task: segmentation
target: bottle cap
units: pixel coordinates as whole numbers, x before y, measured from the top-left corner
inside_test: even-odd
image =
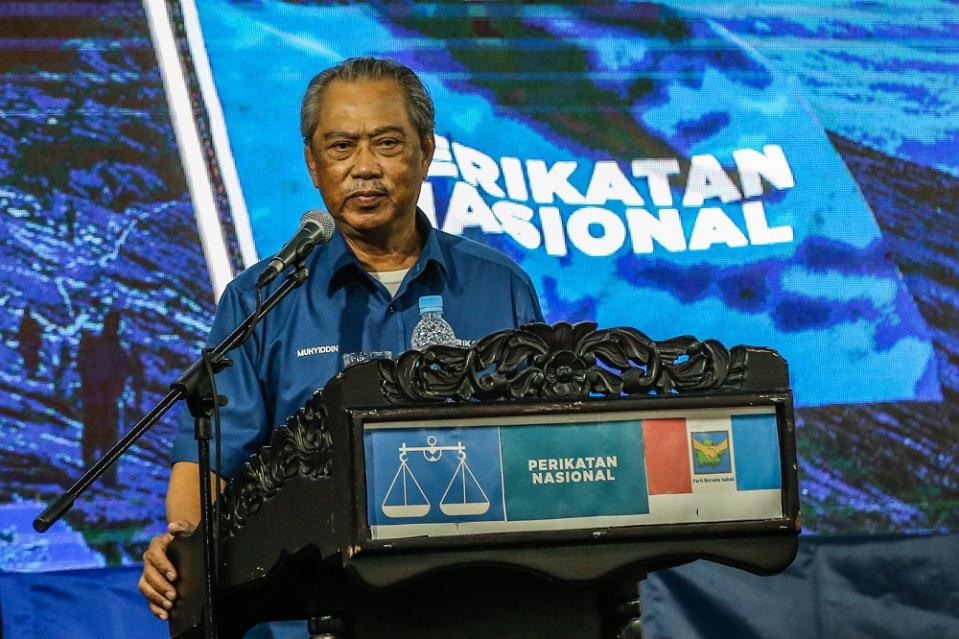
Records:
[[[442,312],[443,308],[443,301],[441,296],[437,295],[433,295],[429,296],[421,296],[418,302],[419,306],[419,310],[421,314],[429,312]]]

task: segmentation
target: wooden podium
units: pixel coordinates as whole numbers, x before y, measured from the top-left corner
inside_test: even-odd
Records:
[[[799,510],[793,413],[786,363],[774,350],[683,337],[657,342],[630,328],[596,330],[595,324],[534,324],[490,335],[469,348],[438,347],[354,366],[339,375],[273,434],[271,441],[240,469],[225,492],[221,509],[218,590],[220,637],[241,637],[250,626],[268,620],[309,619],[313,638],[640,637],[638,582],[650,571],[704,557],[760,574],[778,573],[791,563],[798,548]],[[178,599],[170,616],[172,638],[202,637],[203,601],[199,534],[178,537],[169,548],[180,575]]]

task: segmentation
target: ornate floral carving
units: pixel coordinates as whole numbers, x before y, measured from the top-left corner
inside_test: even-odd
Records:
[[[543,391],[546,396],[564,397],[569,396],[581,396],[587,388],[587,364],[581,357],[568,350],[561,350],[552,354],[543,366],[543,373],[544,383],[542,387]]]
[[[274,496],[288,479],[297,476],[315,479],[330,476],[332,460],[332,442],[326,423],[326,409],[322,401],[321,391],[317,391],[302,409],[287,419],[285,424],[274,432],[269,445],[263,447],[239,469],[225,491],[221,511],[221,535],[232,536],[241,528],[249,517],[257,512],[265,501]]]
[[[678,393],[737,388],[745,377],[746,349],[739,346],[729,350],[716,340],[701,341],[689,335],[657,342],[631,327],[597,330],[594,323],[584,322],[573,325],[566,323],[551,325],[539,323],[491,334],[469,348],[440,346],[404,353],[397,361],[383,360],[378,367],[384,395],[391,401],[451,401],[534,398],[581,398],[592,394],[605,396]]]

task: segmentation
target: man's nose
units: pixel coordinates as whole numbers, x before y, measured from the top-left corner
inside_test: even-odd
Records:
[[[363,178],[379,177],[382,171],[380,166],[379,159],[369,144],[359,144],[355,156],[355,161],[353,167],[353,173],[354,177]]]

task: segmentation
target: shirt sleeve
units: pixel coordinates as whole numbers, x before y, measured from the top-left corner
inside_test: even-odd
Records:
[[[515,316],[515,326],[519,327],[529,323],[545,321],[535,289],[528,275],[522,272],[521,276],[514,277],[513,288],[513,304]]]
[[[222,461],[221,473],[224,478],[231,478],[241,464],[267,440],[271,429],[261,381],[256,366],[261,334],[259,326],[246,342],[227,354],[232,364],[216,375],[217,392],[227,398],[228,403],[220,408]],[[245,304],[235,282],[226,288],[219,304],[207,342],[207,347],[215,347],[252,311],[253,303]],[[172,453],[172,461],[198,461],[193,419],[183,402]],[[216,455],[215,440],[211,440],[211,467],[216,470]]]

